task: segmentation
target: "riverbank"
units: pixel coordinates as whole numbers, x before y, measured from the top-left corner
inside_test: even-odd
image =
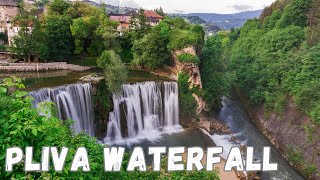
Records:
[[[311,175],[309,171],[312,164],[315,164],[319,170],[320,160],[320,148],[320,141],[316,139],[312,140],[308,140],[308,128],[311,122],[304,114],[299,111],[291,100],[286,104],[282,115],[278,115],[272,112],[268,115],[265,114],[265,108],[263,104],[253,107],[250,104],[248,100],[245,96],[240,89],[236,88],[236,92],[245,108],[250,118],[255,125],[258,129],[270,142],[280,153],[282,157],[286,159],[290,164],[294,168],[304,175],[307,179],[319,179],[320,177],[319,173],[315,175]],[[314,130],[313,134],[319,134],[319,128]]]
[[[65,70],[79,71],[83,71],[91,69],[91,67],[85,66],[76,65],[72,64],[68,64],[65,62],[54,62],[50,63],[1,63],[0,66],[0,72],[33,72],[46,71]]]
[[[228,171],[224,171],[225,163],[226,165],[226,160],[222,158],[221,157],[221,162],[217,164],[214,165],[214,168],[218,170],[220,179],[223,180],[237,180],[246,179],[246,177],[244,173],[237,172],[235,169],[231,169],[233,170],[229,172]],[[205,168],[206,166],[206,153],[204,153],[204,155],[201,161],[201,162]],[[184,153],[182,156],[184,162],[188,161],[187,160],[187,153]]]

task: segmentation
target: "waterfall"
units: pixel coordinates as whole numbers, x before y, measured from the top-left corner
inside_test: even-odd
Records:
[[[110,143],[128,138],[134,138],[142,135],[151,136],[157,133],[169,130],[173,130],[180,128],[179,121],[179,111],[178,86],[176,82],[165,82],[161,83],[151,82],[143,82],[145,83],[128,84],[122,85],[122,93],[119,95],[113,93],[113,112],[109,112],[109,119],[106,138],[104,140],[106,143]]]
[[[85,83],[87,84],[72,84],[67,86],[63,86],[55,88],[47,88],[41,89],[37,91],[30,92],[30,94],[34,99],[33,103],[34,107],[38,107],[40,102],[50,101],[55,103],[58,111],[58,115],[60,119],[64,120],[68,120],[70,119],[75,121],[71,128],[73,129],[76,134],[83,131],[89,135],[94,136],[94,126],[93,122],[94,118],[93,106],[92,93],[92,89],[91,84]]]

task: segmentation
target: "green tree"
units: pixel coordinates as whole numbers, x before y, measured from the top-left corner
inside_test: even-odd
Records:
[[[127,71],[125,66],[122,62],[121,58],[120,57],[115,51],[111,50],[112,51],[106,51],[102,52],[101,56],[97,59],[97,63],[99,67],[103,68],[108,87],[111,91],[115,93],[119,93],[121,90],[121,85],[125,83],[127,76]]]
[[[118,38],[119,34],[117,30],[119,23],[115,21],[112,21],[108,18],[103,16],[101,17],[100,18],[100,22],[99,26],[96,31],[97,35],[101,37],[102,38],[105,45],[105,48],[108,50],[114,50],[118,52],[120,51],[120,44],[117,38]]]
[[[150,33],[146,35],[141,39],[140,40],[136,40],[133,45],[133,52],[134,57],[133,64],[136,65],[147,68],[148,69],[152,69],[152,70],[163,66],[164,64],[168,64],[170,61],[170,52],[167,48],[168,41],[165,37],[161,36],[159,29],[152,29],[154,30]]]
[[[71,4],[64,0],[52,0],[54,1],[50,2],[48,7],[49,11],[50,14],[63,15],[67,12],[68,8],[70,8]]]
[[[70,28],[71,28],[71,33],[75,40],[75,47],[74,54],[78,55],[85,51],[87,53],[88,49],[94,41],[98,39],[95,33],[95,32],[99,25],[99,20],[97,17],[93,16],[89,16],[87,17],[83,17],[75,19],[74,19],[72,24]]]
[[[154,10],[158,15],[165,16],[165,14],[162,7],[161,6],[158,10],[158,8]]]
[[[144,13],[145,10],[141,8],[140,8],[137,14],[138,15],[133,16],[130,20],[130,26],[133,30],[132,29],[132,34],[133,40],[136,40],[140,39],[151,30],[151,28],[149,24],[148,25],[148,20]]]
[[[221,33],[215,36],[210,36],[206,41],[202,50],[201,64],[200,69],[201,67],[201,74],[204,92],[204,97],[207,103],[209,108],[217,110],[221,108],[221,97],[228,93],[231,82],[233,79],[231,75],[227,73],[226,69],[226,65],[223,57],[224,51],[222,50],[226,47],[223,46],[224,39],[228,39],[228,34]]]
[[[39,19],[38,19],[34,16],[34,12],[31,10],[26,10],[26,8],[23,1],[20,4],[19,14],[15,17],[13,24],[18,25],[20,28],[18,33],[19,34],[14,37],[13,42],[11,49],[12,52],[23,58],[29,62],[31,61],[31,56],[34,55],[40,56],[41,58],[45,58],[47,54],[47,49],[44,43],[44,41],[43,36],[44,36]]]
[[[284,11],[281,18],[278,23],[278,27],[282,28],[286,27],[290,25],[305,27],[306,27],[307,23],[307,13],[312,1],[313,0],[292,0],[292,2],[284,8]]]
[[[196,116],[196,110],[198,105],[197,104],[194,97],[192,95],[193,91],[189,89],[189,79],[190,77],[188,73],[184,72],[183,72],[178,75],[179,93],[179,105],[181,113],[182,116],[186,118],[195,118]]]
[[[46,45],[48,49],[48,59],[51,60],[66,60],[73,54],[74,48],[74,40],[72,36],[70,28],[72,21],[70,17],[65,15],[63,15],[49,14],[49,15],[45,17],[44,31],[46,40]]]

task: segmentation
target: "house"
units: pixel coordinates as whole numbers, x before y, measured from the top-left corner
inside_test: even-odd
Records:
[[[9,46],[12,46],[13,45],[14,37],[17,36],[21,28],[18,22],[13,22],[15,23],[8,23],[7,26],[7,30],[8,40]],[[32,32],[32,24],[29,24],[27,28],[27,32],[30,33]]]
[[[8,23],[9,25],[10,23],[13,19],[18,13],[18,9],[19,7],[15,1],[11,0],[0,0],[0,32],[4,32],[3,33],[7,30]]]
[[[122,33],[128,30],[133,27],[130,27],[131,19],[132,21],[133,17],[138,15],[138,13],[136,11],[132,10],[124,14],[118,14],[110,13],[109,16],[110,20],[116,21],[120,23],[117,29],[120,35],[124,34]],[[149,10],[145,10],[144,13],[144,14],[147,18],[147,22],[150,26],[154,26],[158,25],[160,21],[162,21],[164,17],[159,15],[158,14],[154,12]]]
[[[128,31],[130,28],[130,21],[132,17],[132,16],[117,14],[110,14],[110,20],[119,22],[120,23],[118,27],[117,26],[117,30],[122,36],[123,32]]]
[[[164,17],[159,15],[153,11],[147,10],[145,10],[144,13],[148,20],[149,25],[151,26],[155,26],[159,24],[159,22],[163,20],[164,18]]]

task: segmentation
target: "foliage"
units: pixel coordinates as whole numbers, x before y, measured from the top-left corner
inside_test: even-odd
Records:
[[[307,177],[313,179],[310,177],[318,172],[318,171],[317,167],[313,164],[310,164],[306,163],[300,151],[291,147],[289,147],[288,160],[296,165],[298,165],[302,170],[303,175],[305,175]]]
[[[141,39],[142,37],[148,33],[151,29],[150,25],[148,25],[148,20],[144,13],[145,10],[141,8],[138,11],[137,15],[133,16],[130,20],[130,27],[133,29],[132,34],[133,41]]]
[[[114,50],[119,51],[120,45],[117,39],[118,34],[117,30],[118,24],[118,22],[112,21],[110,19],[106,18],[102,18],[100,22],[100,24],[96,31],[97,34],[102,38],[106,49],[109,50]]]
[[[229,89],[232,80],[232,76],[228,73],[226,73],[226,62],[223,61],[223,51],[224,45],[224,41],[228,41],[228,35],[226,34],[220,33],[216,36],[210,36],[207,40],[202,51],[201,66],[200,65],[201,70],[201,74],[204,92],[204,97],[210,109],[219,109],[221,106],[221,96],[226,95]]]
[[[198,40],[199,35],[194,33],[194,32],[182,29],[172,29],[170,36],[170,43],[168,44],[168,48],[171,50],[177,50],[182,49],[189,46],[196,46],[200,44],[199,38]]]
[[[159,68],[166,64],[172,64],[171,59],[171,50],[178,50],[190,46],[194,46],[197,48],[202,46],[204,42],[204,31],[201,25],[191,25],[187,23],[181,18],[167,18],[162,21],[158,25],[153,28],[140,39],[134,41],[132,49],[134,58],[133,64],[137,65],[151,69]],[[197,62],[196,58],[193,59]],[[185,56],[184,58],[190,58]],[[190,59],[184,59],[187,60],[192,60]]]
[[[307,15],[308,17],[308,34],[307,34],[308,39],[307,41],[309,46],[314,46],[320,43],[320,0],[313,0]]]
[[[237,30],[233,29],[228,35],[217,34],[212,38],[208,38],[206,45],[212,43],[212,52],[208,53],[206,46],[203,50],[202,67],[202,77],[204,89],[214,89],[219,84],[224,84],[218,81],[210,83],[217,85],[208,88],[208,82],[213,81],[218,78],[208,78],[207,72],[215,73],[224,71],[210,69],[205,67],[223,67],[224,63],[227,63],[229,71],[229,76],[235,73],[236,79],[235,83],[247,94],[253,104],[264,103],[267,112],[274,112],[281,114],[289,98],[292,98],[300,110],[304,112],[316,123],[320,122],[319,108],[320,96],[317,89],[319,89],[319,71],[320,61],[319,46],[316,42],[320,34],[316,27],[319,21],[317,1],[289,0],[283,0],[277,1],[265,10],[259,19],[248,20],[243,27]],[[221,61],[216,64],[208,65],[205,57]]]
[[[74,45],[74,40],[72,36],[70,28],[72,21],[72,20],[69,16],[65,15],[49,14],[49,15],[45,17],[45,25],[44,23],[45,32],[46,46],[48,50],[48,58],[46,59],[53,60],[65,60],[70,57],[73,53]]]
[[[105,77],[106,78],[108,87],[111,92],[118,93],[122,90],[121,89],[122,83],[123,85],[126,80],[127,76],[127,71],[125,65],[123,64],[121,59],[119,55],[115,53],[116,52],[112,50],[110,51],[106,51],[102,52],[101,56],[97,59],[97,63],[99,67],[103,68]]]
[[[2,52],[7,50],[7,48],[4,44],[0,44],[0,51],[2,51]]]
[[[159,15],[161,16],[165,16],[165,14],[162,7],[158,8],[157,7],[154,11]]]
[[[35,54],[40,55],[40,58],[44,60],[64,61],[70,58],[74,55],[81,55],[98,56],[106,49],[110,50],[112,49],[120,51],[117,28],[118,24],[119,23],[110,21],[103,7],[98,8],[84,2],[78,2],[70,3],[64,0],[55,0],[47,3],[48,13],[38,15],[36,11],[25,8],[22,1],[18,17],[16,21],[21,28],[21,31],[15,39],[15,45],[11,50],[22,57],[27,57]]]
[[[63,15],[67,12],[68,8],[72,5],[71,4],[64,0],[54,0],[49,4],[48,9],[50,14]]]
[[[13,39],[13,44],[11,48],[11,51],[16,54],[20,57],[30,62],[32,54],[33,55],[38,55],[42,58],[46,57],[47,53],[47,50],[43,40],[44,33],[43,32],[40,25],[40,21],[36,18],[34,17],[34,13],[25,9],[25,6],[23,2],[20,3],[21,8],[19,10],[19,14],[15,19],[13,23],[13,24],[17,24],[20,28],[18,34]]]
[[[197,47],[201,46],[204,42],[204,31],[201,25],[193,25],[187,29],[178,29],[176,28],[172,30],[170,37],[170,43],[168,44],[168,48],[171,50],[178,50],[184,48],[188,46],[193,46]],[[178,25],[183,27],[183,25],[180,25],[180,22]]]
[[[278,23],[278,26],[281,28],[288,27],[286,26],[292,25],[297,26],[306,27],[307,23],[307,13],[309,8],[312,1],[313,0],[292,0],[292,2],[284,8],[283,14],[282,15]]]
[[[260,16],[260,19],[261,21],[265,21],[265,18],[267,18],[271,16],[275,11],[281,11],[285,8],[284,7],[288,5],[292,0],[277,0],[269,6],[264,9]]]
[[[189,79],[190,77],[188,73],[184,72],[183,72],[178,75],[178,80],[180,95],[179,102],[180,112],[183,118],[184,117],[193,118],[196,116],[196,112],[197,104],[193,96],[192,95],[192,90],[189,89]]]
[[[8,40],[7,34],[6,34],[2,32],[0,32],[0,40],[4,41],[5,44],[6,42],[7,44]]]
[[[99,20],[96,18],[98,17],[90,16],[88,17],[78,18],[73,20],[73,22],[71,26],[71,32],[73,36],[75,39],[75,50],[74,54],[80,55],[78,54],[80,54],[89,47],[91,43],[89,43],[93,40],[94,36],[94,32],[96,29],[99,23]]]
[[[187,63],[192,63],[199,64],[200,62],[200,60],[198,56],[196,55],[185,53],[181,53],[183,54],[178,55],[178,59],[180,62]]]
[[[144,67],[152,70],[161,67],[165,64],[168,64],[170,61],[170,52],[167,48],[166,46],[168,43],[168,39],[167,39],[165,34],[161,33],[163,29],[162,30],[160,26],[159,28],[154,28],[150,33],[145,35],[142,39],[138,40],[133,43],[133,49],[132,47],[134,57],[133,64],[136,65]]]

